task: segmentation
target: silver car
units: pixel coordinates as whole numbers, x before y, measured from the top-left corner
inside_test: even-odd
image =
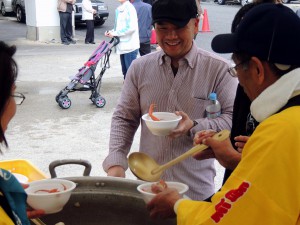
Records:
[[[0,0],[1,12],[2,15],[5,16],[9,15],[12,11],[13,13],[12,4],[12,0]]]

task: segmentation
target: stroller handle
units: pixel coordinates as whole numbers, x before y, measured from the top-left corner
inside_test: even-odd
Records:
[[[119,44],[120,40],[119,37],[115,36],[114,36],[109,43],[112,44],[113,43],[112,47],[114,47]]]

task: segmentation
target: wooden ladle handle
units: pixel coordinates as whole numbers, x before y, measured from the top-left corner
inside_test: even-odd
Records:
[[[162,171],[170,167],[187,158],[190,156],[194,155],[194,154],[204,150],[208,148],[208,146],[203,144],[200,144],[195,146],[186,152],[174,159],[165,164],[158,167],[152,170],[151,173],[153,175]],[[222,141],[228,138],[230,134],[230,131],[226,130],[223,130],[218,133],[215,134],[212,138],[219,141]]]

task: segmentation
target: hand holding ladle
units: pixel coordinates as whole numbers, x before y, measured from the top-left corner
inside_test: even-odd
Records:
[[[165,164],[161,165],[157,164],[154,159],[147,155],[147,154],[140,152],[135,152],[130,154],[128,158],[128,160],[129,166],[133,174],[139,178],[146,181],[150,181],[154,182],[159,180],[161,176],[163,171],[172,166],[194,154],[204,150],[208,148],[209,147],[203,144],[200,144],[195,146],[186,152],[174,159]],[[217,140],[222,141],[229,137],[230,133],[228,130],[223,130],[220,132],[215,134],[212,138],[216,139]]]

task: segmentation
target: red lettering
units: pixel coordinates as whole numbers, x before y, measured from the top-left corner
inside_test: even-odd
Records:
[[[214,222],[217,223],[220,221],[223,216],[224,215],[217,212],[215,212],[211,217]]]
[[[225,197],[231,201],[231,202],[235,202],[237,199],[236,193],[235,190],[232,190],[228,191],[225,195]]]
[[[224,198],[222,198],[220,202],[215,206],[216,211],[218,211],[221,207],[222,209],[222,207],[226,209],[230,209],[231,207],[231,205],[230,204],[226,202]]]
[[[246,192],[250,185],[249,183],[245,182],[243,182],[238,188],[238,189],[231,190],[225,194],[225,197],[231,201],[234,202],[239,198]]]
[[[222,198],[218,204],[216,204],[215,209],[216,210],[214,214],[211,217],[212,220],[216,223],[217,223],[221,220],[224,215],[228,213],[228,211],[231,207],[231,204],[227,202],[226,203],[226,198],[232,202],[234,202],[238,200],[248,189],[250,187],[250,183],[246,182],[244,182],[236,189],[234,189],[229,191],[225,194],[225,198]]]
[[[226,202],[224,198],[222,198],[220,202],[215,206],[216,211],[211,217],[216,223],[220,221],[222,217],[226,214],[231,207],[231,205],[230,204]]]
[[[245,189],[245,192],[250,186],[251,185],[247,182],[243,182],[240,186],[239,188],[244,189]]]
[[[231,208],[231,204],[226,202],[227,201],[224,201],[223,206],[224,207],[227,209],[230,209]]]
[[[221,206],[224,201],[225,203],[225,199],[223,197],[221,200],[215,207],[216,210]]]

